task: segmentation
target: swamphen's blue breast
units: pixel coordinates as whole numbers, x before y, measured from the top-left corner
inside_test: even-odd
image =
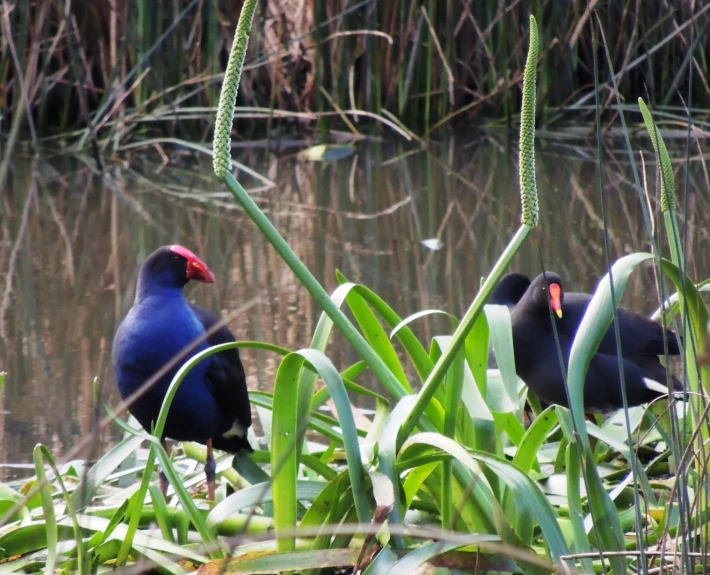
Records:
[[[117,331],[113,346],[114,371],[121,397],[127,400],[160,372],[165,370],[128,408],[146,431],[151,431],[158,417],[165,394],[174,376],[187,359],[211,345],[235,340],[229,329],[209,330],[220,320],[207,311],[187,302],[183,295],[183,288],[190,279],[211,283],[215,279],[209,268],[190,251],[180,246],[165,246],[147,258],[140,271],[134,304]],[[244,372],[236,349],[210,356],[191,369],[179,387],[171,405],[163,437],[184,441],[195,441],[233,452],[249,448],[245,432],[252,423]],[[215,331],[206,338],[206,330]]]
[[[119,391],[122,398],[126,399],[175,358],[180,356],[189,345],[205,335],[205,331],[179,290],[177,294],[163,293],[150,296],[136,302],[119,328],[114,341],[114,364]],[[210,356],[191,369],[181,384],[173,400],[165,428],[165,436],[177,440],[206,441],[218,431],[220,414],[216,401],[205,384],[204,377],[212,358]],[[132,405],[131,412],[146,430],[150,430],[157,418],[165,395],[170,383],[185,360],[207,347],[206,340],[197,345],[163,375]],[[222,427],[231,427],[225,421]]]

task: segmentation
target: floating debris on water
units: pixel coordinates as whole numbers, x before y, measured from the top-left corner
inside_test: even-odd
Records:
[[[355,147],[351,145],[345,144],[334,145],[328,144],[320,144],[308,148],[302,151],[300,155],[305,158],[312,161],[336,161],[350,156],[355,153]]]

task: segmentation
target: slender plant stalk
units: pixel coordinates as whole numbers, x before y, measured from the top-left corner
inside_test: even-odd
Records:
[[[232,194],[259,228],[268,240],[316,301],[372,370],[388,391],[394,398],[399,399],[408,393],[405,387],[391,371],[350,321],[331,299],[328,294],[308,269],[293,251],[266,216],[230,172],[225,172],[223,180]]]
[[[694,428],[698,429],[696,448],[698,454],[703,454],[710,432],[700,416],[705,406],[705,400],[698,392],[702,389],[707,390],[708,381],[702,381],[698,360],[698,349],[704,349],[707,332],[704,326],[692,321],[689,307],[689,298],[683,282],[683,289],[677,290],[680,309],[681,324],[683,328],[684,366],[684,378],[688,386],[694,393],[691,397],[695,407],[689,410],[686,417]],[[672,261],[678,268],[682,278],[686,274],[684,253],[675,212],[675,191],[674,174],[670,157],[660,131],[653,120],[651,113],[642,98],[638,98],[638,103],[650,138],[652,142],[659,169],[661,197],[661,205]],[[696,508],[700,511],[708,507],[708,497],[706,485],[695,485],[697,496]],[[706,457],[701,456],[695,459],[697,463],[696,473],[698,478],[707,477]],[[687,563],[689,558],[683,557]]]
[[[520,135],[520,189],[522,209],[522,224],[489,274],[454,333],[450,344],[439,359],[427,378],[418,396],[417,401],[403,425],[400,432],[400,439],[405,439],[412,433],[426,407],[434,396],[446,372],[453,361],[498,281],[533,227],[537,226],[539,209],[536,185],[534,145],[535,129],[535,102],[536,94],[535,83],[536,67],[539,45],[537,28],[535,17],[530,15],[530,42],[524,77]]]
[[[216,121],[213,150],[215,174],[224,181],[230,191],[298,278],[380,380],[391,395],[398,399],[406,395],[407,390],[381,359],[355,327],[334,303],[325,290],[299,258],[265,215],[231,173],[231,129],[237,93],[248,42],[248,34],[256,6],[256,0],[245,3],[240,16],[220,98]]]
[[[638,98],[639,106],[660,167],[661,208],[664,216],[664,221],[671,254],[671,261],[685,273],[684,266],[685,260],[675,210],[676,205],[674,175],[671,160],[662,136],[654,122],[651,113],[645,104],[642,98]],[[703,328],[693,330],[686,308],[686,294],[679,292],[680,311],[684,333],[685,366],[687,379],[691,386],[692,391],[697,392],[699,387],[703,383],[707,386],[708,382],[700,382],[697,359],[698,353],[698,347],[703,345],[706,335]],[[702,435],[706,440],[710,433],[704,425]],[[697,407],[697,414],[702,411],[703,406],[699,403]]]

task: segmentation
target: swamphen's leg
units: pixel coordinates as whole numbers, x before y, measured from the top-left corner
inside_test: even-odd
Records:
[[[207,452],[205,464],[205,472],[208,490],[208,498],[210,501],[214,501],[215,495],[216,469],[216,465],[213,454],[212,439],[206,441]]]
[[[169,485],[168,480],[162,468],[159,475],[160,484],[160,488],[164,496],[166,496]],[[167,447],[165,439],[161,439],[161,444],[167,453],[170,454]]]

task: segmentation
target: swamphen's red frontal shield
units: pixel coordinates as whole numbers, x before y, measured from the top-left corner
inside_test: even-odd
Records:
[[[187,248],[177,245],[160,247],[145,260],[139,273],[134,304],[118,328],[113,345],[113,366],[120,395],[125,400],[141,389],[142,394],[129,406],[129,410],[149,433],[157,418],[168,387],[178,370],[190,357],[211,346],[236,341],[226,325],[215,329],[220,319],[202,307],[190,303],[184,298],[183,289],[190,279],[213,284],[215,276],[206,264]],[[212,447],[233,453],[242,450],[252,451],[247,439],[247,431],[251,424],[251,414],[244,371],[237,348],[212,355],[193,367],[182,382],[172,402],[162,438],[198,442],[207,445],[206,471],[209,498],[214,499],[215,469]],[[168,486],[163,480],[163,492]]]

